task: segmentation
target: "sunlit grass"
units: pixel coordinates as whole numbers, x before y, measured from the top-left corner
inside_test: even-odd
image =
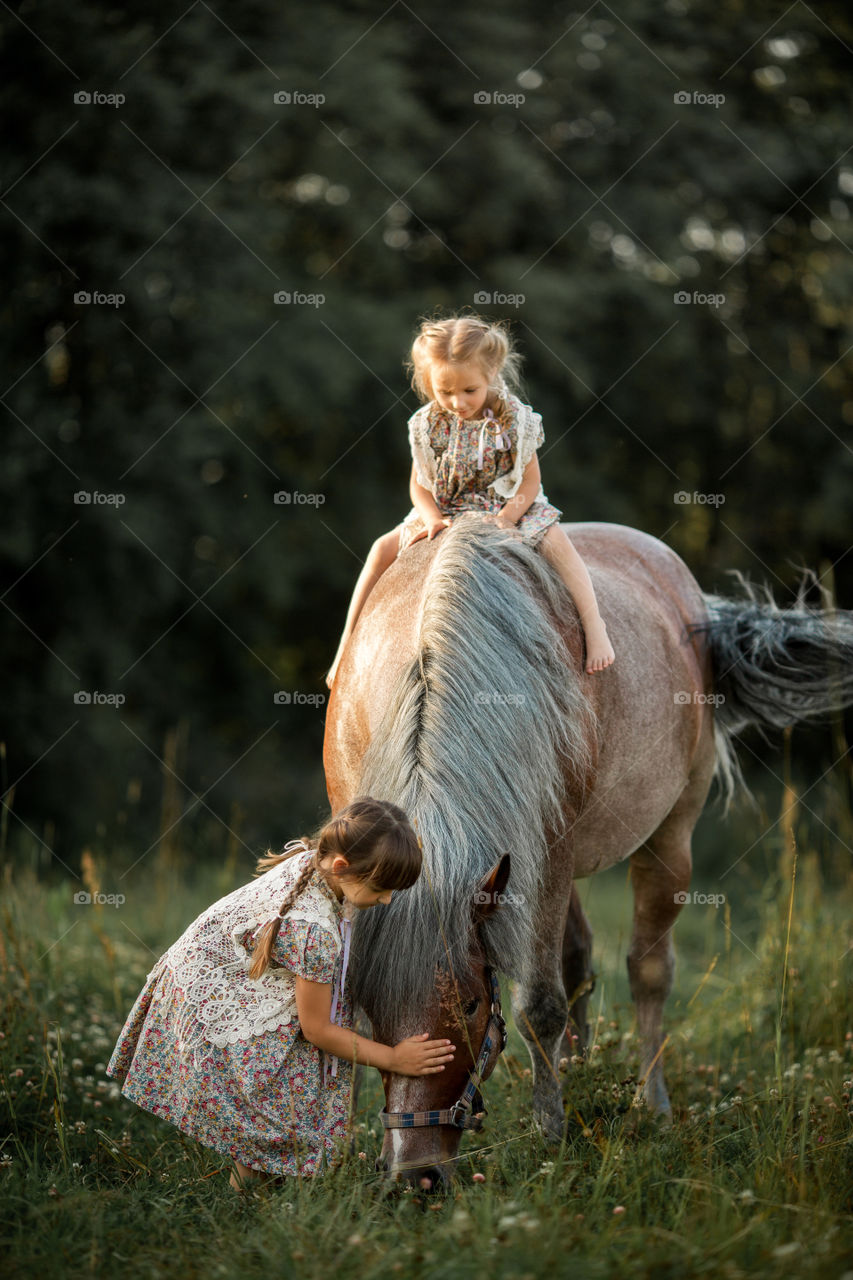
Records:
[[[750,872],[731,877],[725,905],[687,905],[677,926],[678,978],[667,1011],[666,1075],[674,1109],[673,1127],[663,1128],[636,1104],[638,1059],[625,967],[632,909],[625,867],[583,882],[582,895],[596,935],[597,988],[591,1003],[594,1041],[586,1063],[568,1066],[563,1079],[569,1134],[561,1148],[549,1148],[529,1126],[530,1060],[516,1031],[485,1092],[489,1115],[483,1133],[463,1139],[453,1190],[444,1198],[387,1190],[372,1165],[381,1145],[379,1076],[370,1072],[358,1106],[355,1149],[325,1178],[239,1196],[228,1186],[229,1162],[123,1099],[103,1070],[131,1005],[158,955],[207,904],[241,881],[222,869],[180,891],[179,868],[153,875],[143,867],[121,879],[126,900],[121,906],[74,904],[78,882],[38,879],[31,870],[4,870],[0,950],[5,996],[0,1044],[0,1083],[8,1116],[0,1140],[0,1183],[8,1273],[164,1275],[326,1276],[339,1267],[366,1276],[654,1276],[841,1275],[848,1267],[853,1238],[851,947],[852,874],[826,876],[819,867],[820,826],[789,818],[780,844],[753,854]],[[91,858],[82,865],[88,891],[116,892],[120,873]]]

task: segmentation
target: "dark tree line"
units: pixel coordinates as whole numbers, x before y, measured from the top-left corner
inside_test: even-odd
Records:
[[[461,307],[512,320],[525,360],[527,398],[544,416],[543,480],[568,519],[608,519],[644,527],[680,551],[706,589],[727,589],[726,569],[738,567],[789,598],[800,562],[822,571],[843,605],[853,606],[851,324],[853,155],[848,151],[853,22],[842,3],[807,6],[639,0],[582,11],[566,5],[393,7],[250,3],[228,11],[200,2],[183,15],[155,0],[140,15],[87,2],[73,9],[49,0],[13,5],[0,16],[10,74],[1,89],[7,125],[3,173],[3,612],[5,789],[15,781],[9,844],[38,842],[72,862],[84,843],[142,848],[184,812],[171,839],[216,857],[236,838],[243,854],[313,823],[322,805],[322,683],[361,556],[408,509],[406,420],[416,405],[401,366],[418,316]],[[74,703],[79,691],[108,695],[113,703]]]

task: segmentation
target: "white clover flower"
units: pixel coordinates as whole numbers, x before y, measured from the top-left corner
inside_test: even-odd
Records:
[[[772,1251],[773,1256],[780,1259],[791,1257],[799,1251],[802,1245],[797,1241],[792,1241],[785,1244],[775,1247]]]

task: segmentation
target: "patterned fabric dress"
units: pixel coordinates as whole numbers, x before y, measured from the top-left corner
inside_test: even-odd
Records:
[[[433,401],[419,409],[409,420],[409,435],[418,483],[430,490],[442,515],[451,518],[468,511],[497,514],[519,488],[527,465],[544,440],[541,416],[519,401],[502,382],[498,416],[485,411],[485,416],[477,420],[461,419]],[[534,545],[538,545],[548,528],[561,520],[562,512],[547,501],[540,484],[539,495],[517,523],[518,531]],[[406,549],[415,534],[424,530],[424,522],[414,508],[401,525],[399,551]]]
[[[171,1122],[193,1139],[249,1167],[279,1174],[308,1176],[322,1173],[324,1164],[333,1162],[350,1132],[352,1064],[344,1059],[330,1058],[304,1038],[295,1011],[292,974],[316,983],[340,984],[343,956],[342,935],[349,922],[333,894],[315,880],[298,898],[291,913],[284,917],[272,954],[273,965],[265,975],[275,998],[275,983],[289,988],[281,1003],[258,1006],[271,1026],[257,1035],[242,1029],[225,1044],[197,1040],[192,1052],[187,1047],[186,992],[193,998],[193,983],[176,979],[169,962],[174,952],[217,924],[230,903],[232,920],[241,896],[272,876],[269,901],[278,902],[266,916],[275,915],[306,858],[298,854],[209,908],[155,964],[126,1021],[106,1070],[108,1075],[123,1081],[122,1094],[143,1108]],[[243,961],[226,967],[224,985],[214,992],[214,998],[254,982],[245,971],[263,922],[256,922],[249,930],[234,930],[245,953]],[[350,1029],[355,1024],[345,982],[334,1021]],[[221,1040],[213,1031],[214,1020],[207,1018],[207,1036]]]

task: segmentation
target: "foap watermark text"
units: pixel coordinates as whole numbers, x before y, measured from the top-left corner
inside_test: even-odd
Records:
[[[725,501],[725,495],[720,493],[703,493],[696,491],[690,492],[681,490],[673,493],[673,500],[676,505],[687,505],[693,503],[699,505],[705,505],[718,507],[723,505]]]
[[[706,693],[695,690],[687,691],[682,690],[674,693],[674,704],[679,705],[686,705],[693,704],[717,706],[722,706],[726,700],[722,693]]]
[[[674,893],[673,898],[674,903],[680,905],[711,905],[717,908],[723,905],[726,900],[725,895],[721,894],[709,894],[698,892],[683,891]]]
[[[279,505],[305,505],[317,507],[325,503],[325,493],[306,493],[296,490],[294,491],[279,491],[274,494],[274,504]]]

